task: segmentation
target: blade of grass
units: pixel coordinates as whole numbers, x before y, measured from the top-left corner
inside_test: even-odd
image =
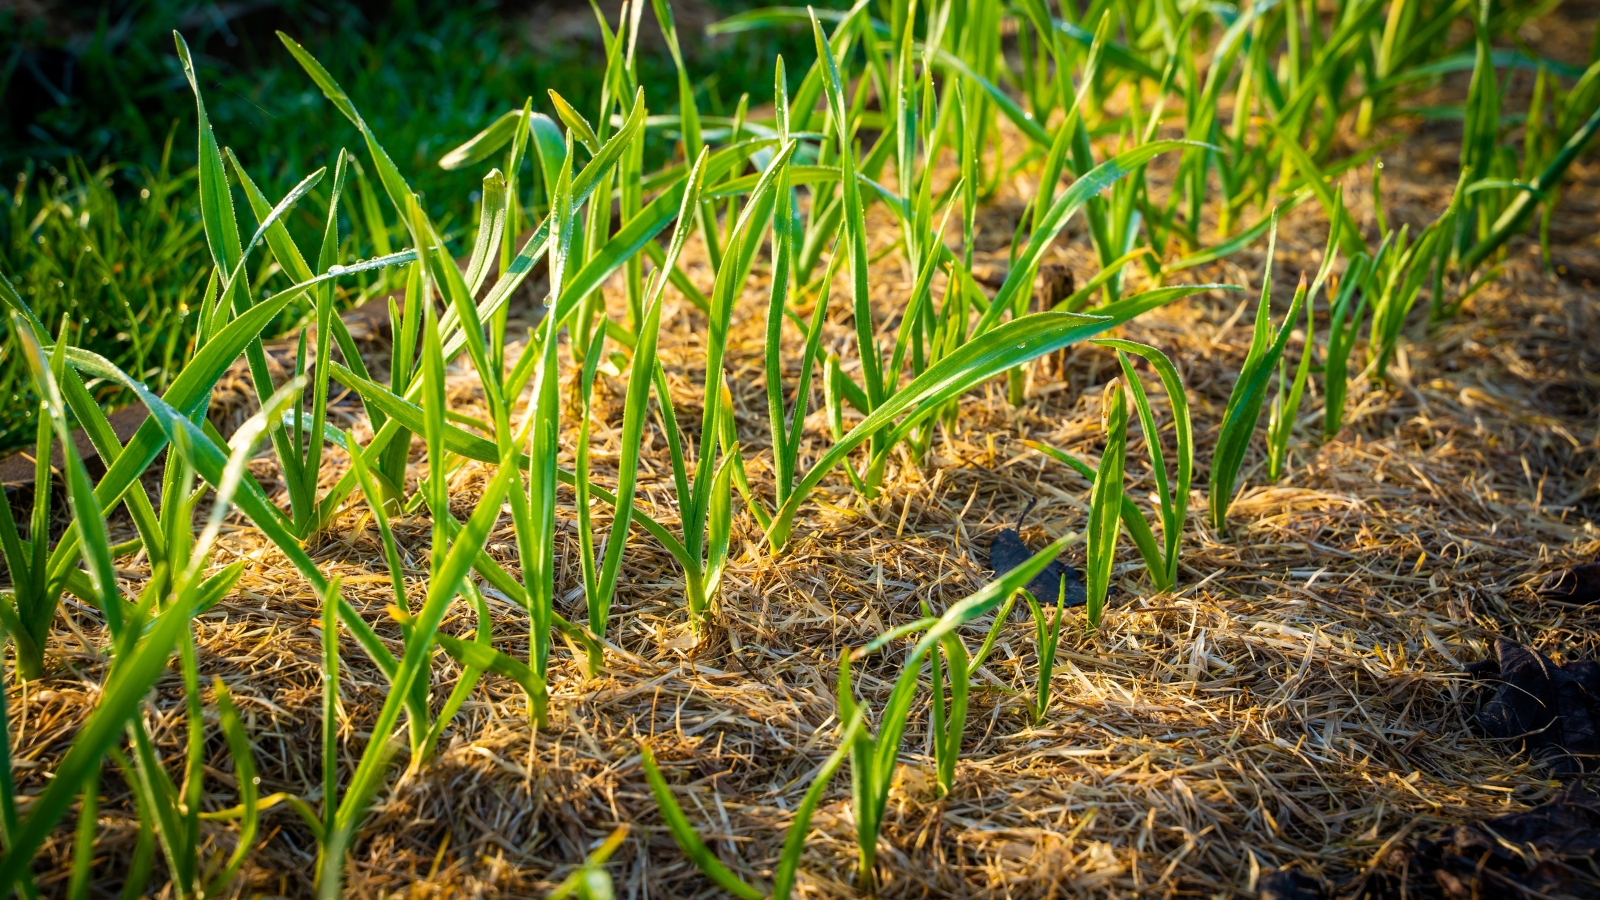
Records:
[[[742,900],[765,900],[765,895],[742,879],[719,860],[700,838],[676,801],[662,776],[648,745],[640,744],[641,762],[657,806],[673,838],[691,862],[715,884],[729,894]]]
[[[1113,380],[1104,391],[1102,399],[1102,429],[1105,434],[1106,445],[1091,489],[1086,555],[1087,621],[1089,630],[1098,630],[1101,624],[1115,553],[1117,536],[1124,494],[1123,476],[1127,421],[1128,417],[1124,389],[1118,380]],[[1042,717],[1044,697],[1040,696],[1037,718]],[[1046,690],[1047,686],[1041,686],[1041,694]]]

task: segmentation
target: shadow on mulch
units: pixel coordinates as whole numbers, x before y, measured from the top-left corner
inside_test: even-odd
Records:
[[[1268,873],[1258,884],[1258,897],[1267,900],[1390,900],[1396,898],[1455,900],[1500,897],[1600,898],[1600,800],[1585,789],[1585,771],[1600,767],[1600,662],[1579,659],[1558,665],[1543,654],[1500,636],[1492,657],[1466,667],[1489,695],[1475,714],[1485,736],[1508,743],[1508,752],[1524,751],[1545,761],[1555,773],[1570,779],[1552,799],[1540,806],[1477,822],[1454,825],[1433,836],[1395,848],[1382,856],[1371,870],[1334,890],[1297,867]]]
[[[1468,672],[1494,691],[1477,715],[1486,736],[1503,741],[1521,743],[1532,755],[1546,759],[1555,773],[1564,776],[1582,773],[1600,761],[1600,664],[1592,660],[1574,660],[1558,666],[1544,655],[1503,637],[1496,638],[1494,657],[1468,666]]]
[[[1473,900],[1506,897],[1571,898],[1600,898],[1600,801],[1573,780],[1550,801],[1532,809],[1478,822],[1453,826],[1435,836],[1389,851],[1373,870],[1346,886],[1332,889],[1313,876],[1295,867],[1264,874],[1258,885],[1258,900]]]
[[[1536,591],[1544,599],[1584,605],[1600,602],[1600,558],[1593,562],[1559,570],[1547,576]]]

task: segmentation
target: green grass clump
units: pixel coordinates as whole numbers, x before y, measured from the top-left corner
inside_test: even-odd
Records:
[[[1186,523],[1194,459],[1194,438],[1187,395],[1177,368],[1167,356],[1152,346],[1123,339],[1096,339],[1093,343],[1116,350],[1120,366],[1133,397],[1157,489],[1158,516],[1163,538],[1158,545],[1154,531],[1137,504],[1124,493],[1119,496],[1120,521],[1144,560],[1156,592],[1164,592],[1176,589],[1183,531]],[[1144,358],[1158,374],[1171,408],[1177,457],[1174,474],[1168,474],[1160,435],[1146,390],[1127,354]],[[1024,444],[1068,466],[1093,484],[1098,483],[1098,469],[1057,448],[1029,440]]]
[[[922,662],[938,647],[943,647],[947,659],[964,657],[966,652],[955,630],[996,609],[1049,564],[1065,548],[1068,538],[1062,538],[1039,552],[1033,558],[972,595],[950,606],[943,615],[890,633],[860,649],[841,657],[837,690],[840,720],[853,719],[864,706],[854,698],[850,672],[853,660],[885,645],[888,640],[921,624],[922,634],[905,659],[890,695],[878,715],[879,729],[875,735],[865,728],[857,729],[852,740],[841,745],[849,747],[852,778],[853,812],[856,823],[858,854],[856,885],[863,890],[872,891],[877,883],[875,871],[878,839],[902,740],[917,689]],[[956,749],[959,749],[960,727],[953,718],[950,723]],[[961,675],[977,666],[960,667]],[[952,678],[959,669],[952,666]]]
[[[1274,333],[1270,320],[1271,269],[1276,245],[1277,218],[1274,214],[1264,265],[1262,290],[1258,302],[1249,351],[1229,397],[1213,457],[1208,493],[1211,526],[1221,533],[1226,533],[1226,512],[1234,497],[1234,486],[1247,449],[1253,437],[1264,401],[1266,386],[1287,344],[1293,323],[1305,302],[1306,288],[1303,277],[1281,326]]]
[[[1102,429],[1105,435],[1105,447],[1091,487],[1086,538],[1086,562],[1085,567],[1087,623],[1090,629],[1098,629],[1103,619],[1125,498],[1123,479],[1128,416],[1126,396],[1120,381],[1113,379],[1102,394]]]
[[[1315,339],[1313,305],[1336,264],[1340,243],[1349,219],[1345,212],[1342,187],[1335,191],[1333,205],[1340,213],[1332,217],[1329,236],[1318,271],[1308,291],[1303,305],[1305,313],[1303,344],[1293,378],[1288,377],[1286,354],[1279,353],[1277,366],[1279,389],[1270,408],[1267,443],[1268,447],[1268,479],[1276,482],[1282,475],[1288,452],[1288,446],[1311,371]],[[1329,360],[1340,349],[1336,337],[1330,337],[1328,348]],[[1285,319],[1285,329],[1292,321]]]
[[[253,755],[226,688],[218,681],[214,691],[222,730],[232,751],[239,784],[241,831],[235,850],[224,859],[206,860],[199,831],[205,734],[197,659],[189,621],[225,596],[244,571],[240,562],[207,577],[204,569],[259,437],[305,385],[300,379],[288,382],[237,432],[224,460],[222,447],[210,446],[207,469],[217,492],[205,526],[197,536],[191,529],[196,499],[188,432],[174,432],[176,452],[168,456],[160,518],[152,521],[148,500],[136,507],[141,542],[160,563],[138,598],[123,597],[117,583],[101,500],[70,440],[68,407],[93,421],[100,411],[88,400],[78,373],[68,367],[69,350],[64,340],[45,346],[43,325],[13,304],[9,323],[46,410],[42,419],[65,450],[67,491],[85,570],[66,577],[66,587],[98,609],[110,634],[112,659],[105,693],[25,820],[16,819],[8,758],[0,795],[5,817],[6,855],[0,862],[0,894],[20,884],[24,896],[35,895],[28,864],[75,795],[82,796],[69,892],[84,897],[89,881],[102,759],[110,753],[133,792],[143,824],[133,866],[133,893],[143,890],[157,836],[178,896],[201,896],[223,890],[249,855],[258,824]],[[187,717],[186,770],[180,787],[156,757],[139,707],[176,645],[180,659]],[[125,451],[100,418],[95,447],[109,466]],[[38,530],[29,579],[47,579],[52,573],[42,531]],[[8,564],[19,562],[14,527],[5,534]],[[8,633],[18,625],[14,608],[3,619]],[[11,284],[2,282],[8,300],[16,298]],[[129,746],[126,752],[117,746],[125,730]]]
[[[105,355],[161,391],[184,362],[195,331],[190,311],[199,306],[206,284],[201,226],[191,204],[192,177],[172,172],[172,141],[169,137],[156,167],[105,166],[92,170],[77,160],[66,162],[63,170],[37,169],[20,171],[9,189],[0,188],[6,214],[0,220],[0,268],[14,278],[15,289],[43,321],[71,321],[75,344]],[[0,448],[16,447],[32,434],[37,402],[21,353],[8,352],[0,356]],[[96,398],[105,403],[125,400],[125,394],[100,389]],[[118,193],[135,193],[134,199],[123,199]]]
[[[1035,725],[1042,724],[1048,712],[1051,698],[1051,680],[1063,622],[1066,616],[1064,601],[1065,593],[1065,576],[1063,576],[1053,615],[1048,620],[1044,610],[1030,592],[1024,589],[1021,593],[1027,602],[1034,626],[1037,667],[1033,696],[1025,700],[1030,719]]]
[[[71,4],[52,6],[53,24],[18,12],[0,13],[0,55],[18,62],[0,82],[15,127],[0,129],[1,186],[0,265],[41,318],[55,324],[64,313],[86,328],[77,340],[160,390],[186,359],[209,272],[193,190],[198,156],[188,143],[170,141],[194,108],[172,85],[184,77],[183,63],[169,51],[168,36],[177,27],[196,45],[195,74],[208,87],[209,115],[237,151],[226,154],[235,183],[259,218],[266,196],[280,196],[357,135],[337,111],[318,102],[270,31],[273,22],[295,21],[311,31],[305,42],[364,103],[365,118],[395,149],[454,251],[460,252],[476,219],[456,203],[480,187],[470,154],[443,168],[431,162],[450,143],[491,123],[509,98],[555,86],[580,107],[593,107],[604,88],[582,42],[531,50],[512,17],[491,3],[401,4],[376,17],[349,3],[315,4],[284,0],[195,14],[188,3],[157,0],[105,28]],[[771,51],[804,57],[811,40],[764,32],[692,47],[686,59],[695,100],[722,118],[737,106],[741,85],[761,83]],[[382,202],[382,190],[354,160],[341,221],[340,254],[347,259],[386,255],[405,240],[403,214]],[[21,359],[10,353],[0,359],[0,451],[31,441],[34,403]],[[303,213],[284,217],[282,227],[302,246],[320,241],[330,209],[329,184],[305,196]],[[547,208],[548,170],[528,155],[514,168],[503,168],[522,209]],[[370,271],[333,287],[337,310],[404,285],[403,276]],[[677,98],[655,86],[673,83],[674,60],[647,47],[637,53],[637,67],[655,105]],[[305,278],[281,258],[279,268],[256,271],[252,290],[278,292]],[[315,319],[315,303],[308,299],[285,312],[265,335],[270,339]],[[656,166],[673,145],[657,129],[638,150]],[[104,389],[97,399],[110,407],[128,402],[128,393]],[[65,82],[50,64],[65,58],[74,74]],[[741,0],[716,1],[713,7],[734,13],[746,6]],[[513,215],[505,241],[521,232]]]

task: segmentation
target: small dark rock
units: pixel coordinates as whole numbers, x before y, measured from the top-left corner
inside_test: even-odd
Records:
[[[1257,890],[1258,900],[1325,900],[1327,893],[1323,884],[1320,880],[1298,868],[1291,867],[1279,869],[1263,874],[1258,881]]]
[[[1404,897],[1420,900],[1463,900],[1499,897],[1600,897],[1600,885],[1592,862],[1600,852],[1600,801],[1580,788],[1575,780],[1542,806],[1480,822],[1454,826],[1433,837],[1393,851],[1356,896],[1373,900]]]
[[[1540,597],[1575,604],[1592,604],[1600,601],[1600,560],[1556,571],[1547,576],[1536,591]]]
[[[1057,558],[1027,584],[1027,588],[1043,605],[1061,598],[1061,581],[1064,574],[1066,579],[1064,607],[1085,605],[1087,596],[1081,573]],[[1035,553],[1025,545],[1017,528],[1006,528],[993,537],[990,547],[990,568],[999,576],[1016,568],[1029,560]]]
[[[1600,665],[1592,661],[1573,661],[1559,667],[1543,655],[1501,636],[1495,642],[1495,658],[1469,666],[1469,673],[1495,687],[1477,716],[1488,737],[1525,743],[1531,752],[1551,755],[1558,772],[1580,771],[1600,760]]]

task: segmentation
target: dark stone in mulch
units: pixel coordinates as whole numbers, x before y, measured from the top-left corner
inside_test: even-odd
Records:
[[[1027,584],[1027,588],[1042,605],[1061,599],[1061,581],[1064,574],[1066,579],[1064,605],[1068,607],[1085,605],[1087,592],[1080,572],[1057,558],[1051,562]],[[993,537],[990,547],[990,568],[999,576],[1016,568],[1029,560],[1035,554],[1022,539],[1019,530],[1007,527]]]
[[[1494,657],[1467,667],[1469,672],[1486,683],[1494,691],[1478,712],[1478,720],[1488,737],[1521,742],[1534,754],[1549,758],[1554,769],[1562,773],[1580,772],[1600,762],[1600,664],[1589,660],[1572,661],[1558,666],[1542,654],[1503,637],[1496,638]]]
[[[1536,591],[1540,597],[1575,604],[1592,604],[1600,601],[1600,560],[1593,562],[1574,566],[1554,572],[1547,576]]]
[[[1600,898],[1600,800],[1583,790],[1575,780],[1544,805],[1480,822],[1453,826],[1436,836],[1393,850],[1351,896],[1371,900],[1406,897],[1418,900],[1458,900],[1523,897]]]

